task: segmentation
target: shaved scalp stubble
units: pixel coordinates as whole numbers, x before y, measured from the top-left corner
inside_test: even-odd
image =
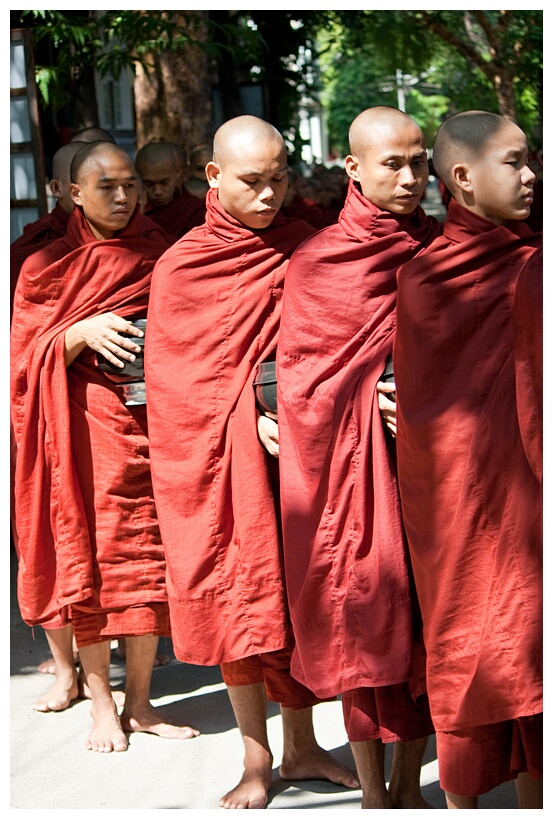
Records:
[[[252,115],[244,115],[229,120],[222,125],[215,134],[213,145],[213,160],[220,168],[230,161],[239,159],[244,149],[266,143],[277,143],[285,154],[286,149],[283,137],[277,129],[266,121]]]
[[[489,112],[477,110],[464,111],[448,117],[439,127],[434,142],[432,159],[436,173],[448,187],[451,183],[451,170],[455,164],[465,162],[477,156],[485,149],[492,138],[507,124],[515,124],[509,119],[503,116]]]
[[[118,154],[126,158],[134,170],[134,166],[130,156],[126,150],[114,143],[97,141],[97,142],[88,143],[80,149],[75,155],[71,163],[71,182],[77,184],[80,178],[86,169],[89,162],[99,156],[106,156],[110,154]]]
[[[163,162],[171,162],[176,172],[178,163],[178,159],[174,144],[166,142],[151,142],[140,148],[136,155],[135,161],[137,169],[142,168],[147,165],[149,166],[156,165]]]
[[[354,156],[360,156],[369,144],[381,141],[381,135],[384,130],[397,129],[405,127],[416,128],[420,131],[424,141],[424,137],[420,128],[412,118],[399,109],[388,106],[375,106],[361,112],[352,122],[349,131],[349,137],[350,153]]]
[[[75,140],[60,147],[55,153],[52,159],[52,179],[69,182],[70,178],[70,174],[71,164],[74,157],[79,150],[89,143],[85,141],[77,141]]]

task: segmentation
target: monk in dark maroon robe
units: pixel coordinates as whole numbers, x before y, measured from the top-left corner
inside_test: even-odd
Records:
[[[173,147],[169,142],[152,142],[142,147],[138,152],[136,158],[136,166],[141,178],[147,199],[145,214],[162,227],[171,238],[171,243],[180,238],[193,227],[203,224],[205,217],[205,200],[194,195],[184,188],[179,187],[179,170]]]
[[[134,359],[140,347],[120,332],[140,335],[129,320],[146,316],[152,267],[168,245],[157,236],[141,236],[137,227],[140,218],[134,165],[124,150],[107,142],[83,147],[73,159],[71,193],[76,206],[70,217],[66,236],[35,254],[24,264],[16,290],[12,331],[12,420],[17,451],[15,471],[15,504],[19,551],[18,598],[24,622],[62,633],[71,622],[92,700],[93,726],[86,744],[89,749],[103,752],[127,750],[125,731],[147,731],[174,738],[194,736],[196,731],[163,723],[149,703],[150,678],[159,635],[169,635],[169,616],[165,583],[165,561],[151,488],[145,406],[128,406],[119,385],[98,368],[97,352],[119,367]],[[127,637],[127,696],[120,720],[109,687],[110,640],[116,637]],[[60,671],[57,694],[73,700],[78,694],[74,665],[68,669],[63,692],[62,658],[54,656]]]
[[[428,807],[420,792],[420,769],[427,738],[433,732],[424,687],[424,652],[417,622],[396,480],[394,437],[382,422],[378,385],[391,352],[395,329],[396,269],[436,238],[440,226],[418,206],[429,174],[423,134],[411,118],[393,108],[378,107],[361,112],[350,128],[351,153],[345,161],[351,185],[338,223],[307,239],[293,255],[287,274],[277,361],[282,519],[288,596],[296,643],[291,666],[292,674],[322,697],[342,694],[345,722],[363,789],[363,808]],[[394,741],[394,771],[388,793],[384,772],[384,744]]]
[[[245,769],[242,781],[219,801],[222,808],[264,808],[272,779],[272,759],[266,728],[266,697],[281,704],[284,736],[281,776],[288,779],[327,778],[354,788],[358,783],[354,776],[317,745],[313,732],[311,706],[320,700],[289,675],[291,647],[271,462],[258,437],[258,426],[268,442],[274,421],[258,412],[253,384],[259,364],[275,355],[285,274],[291,252],[314,230],[302,221],[285,219],[278,213],[287,186],[287,155],[282,137],[271,125],[255,117],[244,116],[226,122],[215,135],[214,159],[208,166],[207,220],[204,226],[192,229],[159,260],[153,273],[145,363],[149,398],[148,411],[154,493],[167,560],[167,578],[174,650],[179,660],[204,665],[220,664],[245,747]]]
[[[436,730],[440,780],[450,808],[475,808],[478,796],[510,779],[516,779],[520,807],[541,808],[542,744],[542,524],[541,463],[541,234],[533,234],[524,222],[531,208],[534,174],[527,164],[528,150],[525,135],[511,120],[487,112],[471,111],[449,117],[438,130],[433,154],[436,170],[452,194],[443,234],[423,254],[399,268],[397,326],[394,354],[398,405],[398,472],[403,512],[423,621],[429,702]]]

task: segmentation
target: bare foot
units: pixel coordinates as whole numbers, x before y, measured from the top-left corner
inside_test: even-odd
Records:
[[[219,806],[226,809],[265,809],[268,799],[268,794],[272,781],[272,760],[268,765],[261,763],[257,765],[251,765],[246,768],[242,777],[237,786],[222,797],[219,802]]]
[[[128,707],[125,706],[121,715],[121,724],[125,731],[132,732],[145,732],[154,734],[163,738],[174,739],[189,739],[197,736],[201,733],[196,729],[191,727],[178,725],[170,722],[165,722],[160,719],[158,712],[150,703],[139,708]]]
[[[354,774],[338,761],[327,751],[318,747],[312,751],[299,757],[294,757],[290,755],[282,761],[279,770],[280,775],[283,780],[327,780],[346,787],[356,789],[360,787],[360,783]]]
[[[49,659],[39,664],[38,669],[39,673],[54,675],[56,674],[56,664],[52,656]],[[79,661],[79,657],[78,652],[74,652],[73,656],[75,664],[77,665]]]
[[[32,705],[33,709],[40,712],[61,711],[66,709],[76,700],[80,697],[79,686],[76,673],[73,675],[58,675],[49,691],[44,695],[37,699]]]
[[[118,752],[126,751],[128,746],[128,740],[123,730],[117,713],[115,704],[112,699],[111,703],[105,706],[96,704],[91,710],[93,724],[85,745],[87,749],[101,753]]]

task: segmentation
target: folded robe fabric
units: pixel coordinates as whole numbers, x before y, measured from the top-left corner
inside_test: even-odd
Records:
[[[208,191],[206,225],[192,229],[159,260],[153,274],[145,360],[153,483],[161,530],[167,558],[167,579],[174,650],[180,660],[207,666],[280,649],[285,645],[286,610],[278,529],[266,453],[258,438],[254,386],[257,364],[275,353],[285,272],[292,250],[314,230],[304,222],[277,216],[269,228],[254,232],[233,218],[221,207],[215,190]]]
[[[532,340],[524,354],[513,336],[540,339],[531,326],[541,318],[524,309],[514,316],[513,301],[522,270],[536,264],[530,280],[539,281],[541,234],[532,234],[526,225],[514,221],[500,227],[451,201],[443,237],[398,272],[397,330],[394,355],[399,413],[397,443],[400,494],[422,616],[427,654],[427,684],[432,717],[437,731],[449,731],[536,714],[542,710],[542,566],[540,483],[527,458],[525,443],[537,434],[538,414],[532,400],[517,401],[520,368],[532,367]],[[528,279],[518,299],[539,299],[539,292],[528,297]]]
[[[89,605],[95,610],[166,601],[163,555],[152,496],[144,407],[126,408],[119,387],[97,368],[94,351],[86,348],[66,370],[64,363],[65,330],[80,319],[112,311],[124,317],[146,316],[151,273],[155,262],[168,246],[155,229],[149,237],[140,234],[137,225],[142,221],[137,208],[128,226],[115,239],[96,240],[78,207],[70,216],[66,235],[29,258],[23,266],[16,291],[11,339],[11,376],[12,422],[17,451],[15,471],[15,513],[20,555],[18,582],[19,602],[23,619],[30,625],[56,622],[60,612],[70,604]]]
[[[296,644],[291,667],[292,674],[320,696],[331,696],[354,688],[388,685],[407,681],[413,673],[412,610],[407,559],[397,491],[392,441],[387,442],[375,387],[385,367],[395,331],[396,269],[439,234],[440,224],[419,208],[410,216],[399,216],[378,209],[351,183],[339,222],[304,242],[294,254],[288,269],[277,361],[281,494],[285,566],[290,612]]]
[[[170,237],[171,244],[180,238],[193,227],[203,224],[205,217],[205,202],[203,198],[196,197],[184,188],[182,191],[176,191],[173,199],[165,205],[158,207],[150,207],[146,212],[147,216],[162,227]]]

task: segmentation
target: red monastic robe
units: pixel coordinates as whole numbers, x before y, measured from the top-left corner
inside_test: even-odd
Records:
[[[382,211],[363,197],[353,181],[338,223],[318,233],[295,252],[288,269],[277,361],[281,491],[285,565],[290,612],[296,644],[291,667],[292,674],[322,698],[360,687],[373,687],[405,682],[413,673],[413,631],[409,572],[397,490],[392,439],[388,440],[378,406],[376,386],[391,351],[395,327],[396,269],[439,234],[439,225],[419,208],[408,218]]]
[[[431,713],[437,731],[451,731],[536,714],[542,711],[542,554],[540,483],[527,456],[527,443],[537,436],[538,414],[529,388],[519,402],[520,369],[535,365],[539,335],[532,326],[542,318],[522,305],[538,296],[519,276],[524,266],[531,282],[539,282],[541,234],[532,234],[526,225],[514,221],[500,227],[451,201],[442,238],[398,272],[398,324],[394,353],[399,412],[398,431],[398,473],[404,518],[422,616],[427,654],[427,682]],[[520,311],[512,311],[518,281],[522,284]],[[524,337],[531,340],[525,351],[514,339],[522,327]]]
[[[56,202],[54,209],[49,213],[24,227],[22,235],[10,245],[10,303],[12,304],[19,274],[24,261],[31,255],[64,235],[67,228],[69,214]]]
[[[165,205],[158,207],[148,207],[145,214],[162,227],[170,237],[171,243],[180,238],[193,227],[202,225],[205,219],[206,206],[204,198],[198,198],[183,187],[182,191],[176,190],[173,199]]]
[[[11,340],[11,374],[12,420],[17,453],[15,472],[15,514],[19,545],[18,595],[22,616],[27,624],[59,625],[59,614],[72,605],[95,612],[166,600],[164,576],[165,565],[151,488],[145,406],[126,407],[120,389],[97,366],[95,353],[87,347],[67,369],[64,364],[64,341],[67,328],[83,318],[113,311],[124,317],[144,317],[147,310],[151,272],[155,262],[168,246],[156,233],[148,237],[139,234],[137,225],[141,220],[138,207],[128,226],[116,238],[100,241],[94,238],[79,208],[74,208],[65,236],[35,254],[24,264],[16,290]]]
[[[167,579],[174,650],[180,660],[202,665],[213,665],[279,649],[285,645],[287,619],[277,522],[266,453],[257,436],[256,404],[253,383],[258,364],[275,353],[285,272],[293,249],[314,230],[304,222],[276,217],[270,228],[254,232],[230,216],[220,205],[215,189],[208,191],[206,224],[189,232],[158,261],[153,276],[145,357],[152,470],[157,509],[167,560]]]

